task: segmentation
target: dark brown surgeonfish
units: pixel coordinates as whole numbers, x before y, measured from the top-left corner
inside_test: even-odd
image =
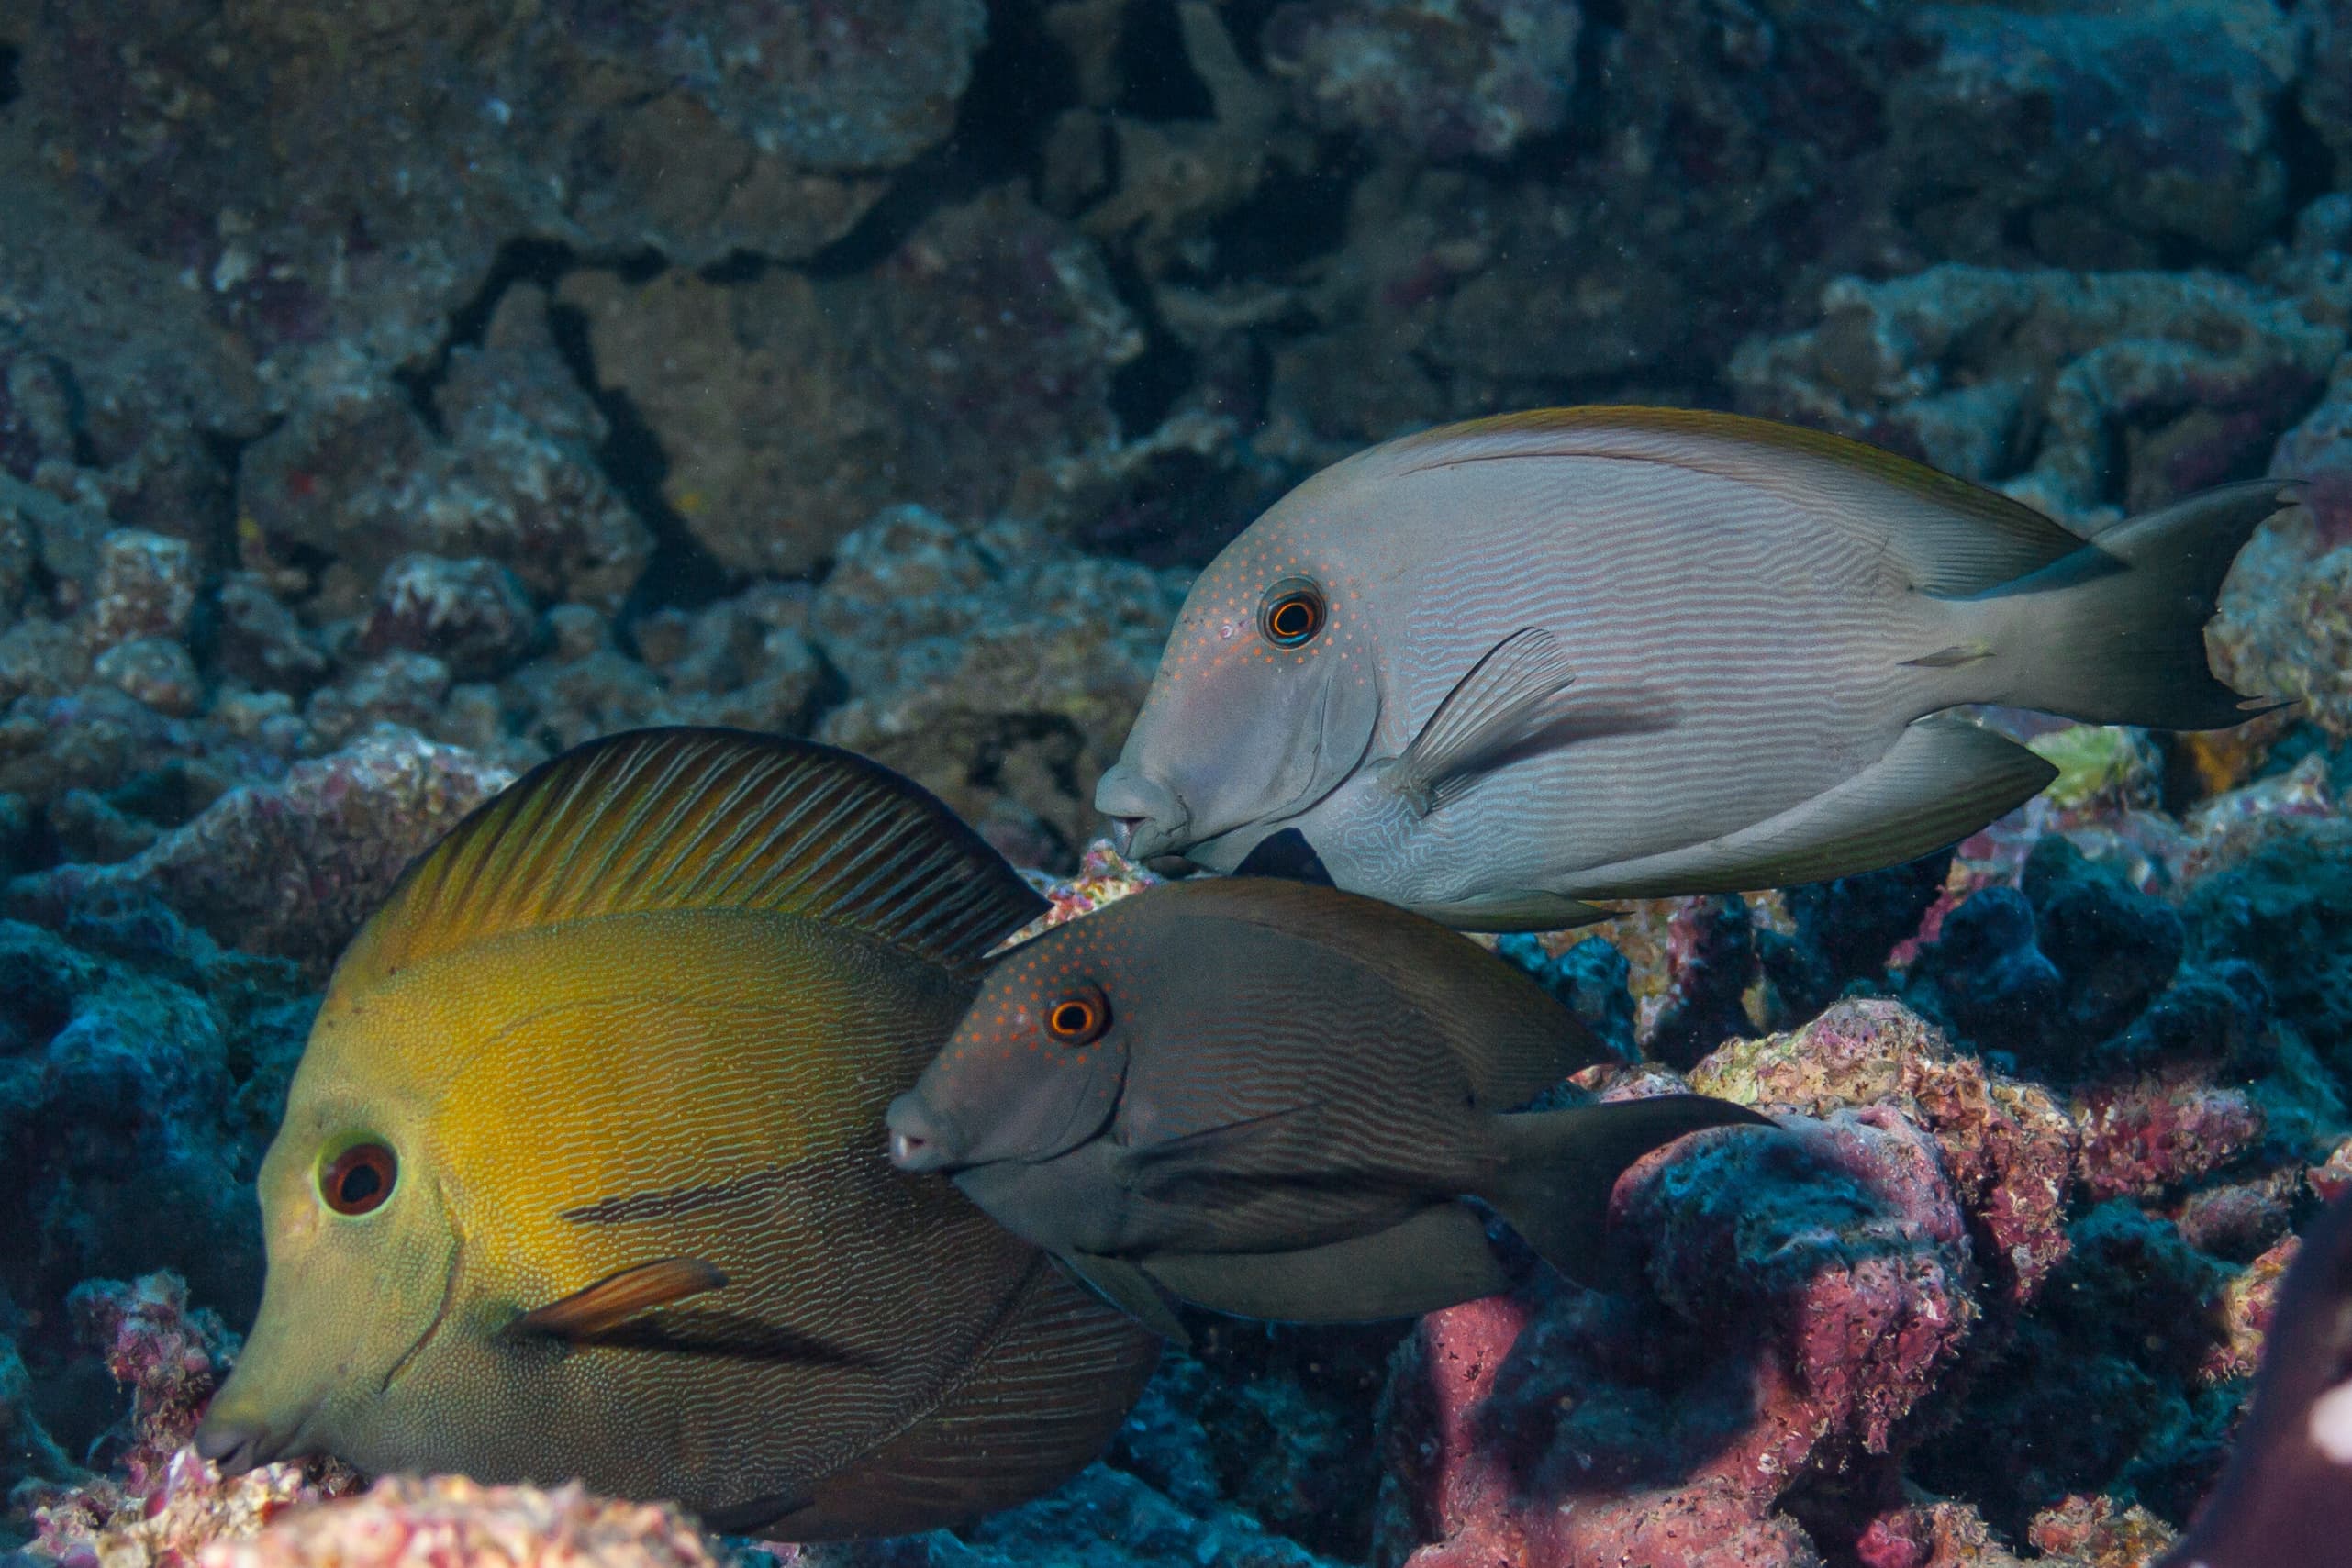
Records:
[[[2308,1231],[2280,1285],[2251,1404],[2220,1483],[2188,1532],[2158,1563],[2158,1568],[2352,1568],[2352,1194],[2335,1198]]]
[[[1644,1152],[1696,1129],[1765,1120],[1731,1103],[1690,1095],[1507,1115],[1608,1052],[1532,978],[1446,929],[1388,905],[1323,886],[1235,877],[1156,886],[1037,938],[1000,957],[964,1020],[912,1091],[889,1107],[892,1157],[902,1170],[942,1172],[1008,1228],[1053,1252],[1098,1290],[1173,1339],[1184,1334],[1161,1293],[1241,1316],[1321,1322],[1418,1315],[1506,1287],[1471,1195],[1491,1204],[1544,1260],[1589,1282],[1601,1267],[1609,1198],[1619,1173]]]
[[[886,1106],[931,1060],[976,992],[985,951],[1043,906],[989,846],[913,784],[844,751],[720,730],[646,730],[585,745],[525,775],[414,864],[339,961],[259,1179],[270,1262],[259,1321],[196,1438],[231,1471],[297,1453],[331,1452],[367,1471],[462,1472],[489,1482],[581,1480],[603,1494],[679,1500],[715,1528],[799,1540],[901,1533],[968,1518],[1049,1489],[1093,1458],[1117,1429],[1158,1347],[952,1190],[892,1172],[874,1136]]]

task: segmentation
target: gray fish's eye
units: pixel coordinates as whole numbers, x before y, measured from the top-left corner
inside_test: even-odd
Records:
[[[1044,1030],[1057,1044],[1075,1049],[1090,1043],[1107,1029],[1111,1019],[1108,999],[1098,987],[1087,984],[1050,1002],[1043,1011]]]
[[[1260,603],[1259,626],[1262,635],[1276,647],[1289,649],[1303,646],[1321,633],[1328,620],[1328,605],[1319,586],[1310,579],[1294,577],[1277,581],[1267,589]]]

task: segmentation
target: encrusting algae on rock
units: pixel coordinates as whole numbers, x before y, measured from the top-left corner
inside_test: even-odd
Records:
[[[331,964],[416,855],[513,779],[569,748],[645,725],[726,725],[842,744],[918,781],[1031,877],[1039,930],[1162,878],[1098,847],[1093,809],[1195,575],[1286,491],[1381,442],[1505,410],[1581,404],[1734,410],[1863,440],[2031,506],[2079,539],[2257,475],[2302,494],[2239,551],[2203,639],[2223,681],[2296,706],[2193,736],[1973,717],[2061,771],[2054,787],[1956,847],[1844,881],[1639,902],[1602,925],[1499,943],[1608,1048],[1577,1089],[1608,1097],[1711,1087],[1800,1126],[1764,1165],[1679,1145],[1618,1189],[1618,1244],[1655,1277],[1640,1311],[1571,1289],[1494,1226],[1507,1290],[1412,1324],[1271,1325],[1198,1311],[1097,1466],[950,1537],[779,1550],[810,1567],[1493,1567],[2146,1568],[2215,1485],[2291,1258],[2352,1165],[2352,886],[2343,873],[2352,719],[2352,10],[2336,0],[2168,0],[2154,6],[1571,0],[880,0],[857,6],[595,5],[300,7],[42,0],[0,15],[0,1550],[94,1568],[184,1568],[244,1529],[270,1557],[714,1564],[739,1554],[690,1515],[537,1488],[401,1481],[292,1529],[341,1473],[271,1465],[223,1481],[181,1440],[229,1340],[151,1273],[246,1329],[263,1274],[252,1181]],[[1662,609],[1640,647],[1653,668],[1756,630],[1721,601]],[[597,1280],[568,1273],[507,1306],[579,1329]],[[1792,759],[1728,725],[1738,785]],[[629,1275],[640,1298],[708,1277],[677,1265]],[[109,1354],[158,1395],[110,1394]],[[645,1315],[715,1312],[717,1287]],[[1833,602],[1800,641],[1853,629]]]

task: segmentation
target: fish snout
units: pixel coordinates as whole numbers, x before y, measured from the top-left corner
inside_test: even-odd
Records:
[[[943,1171],[955,1163],[953,1139],[914,1093],[900,1095],[888,1108],[885,1118],[889,1130],[888,1150],[891,1163],[901,1171],[917,1173]]]
[[[224,1476],[235,1477],[274,1461],[284,1448],[284,1438],[254,1418],[222,1418],[208,1413],[194,1435],[193,1445],[201,1457],[214,1462]]]
[[[1189,814],[1180,797],[1167,785],[1122,762],[1107,770],[1098,782],[1095,801],[1097,810],[1114,820],[1113,841],[1120,852],[1131,860],[1141,861],[1178,851],[1188,843]]]

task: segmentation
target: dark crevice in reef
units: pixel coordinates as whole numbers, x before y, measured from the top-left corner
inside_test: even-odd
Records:
[[[1219,7],[1219,14],[1239,58],[1246,68],[1254,74],[1264,76],[1268,73],[1263,45],[1265,25],[1282,0],[1231,0]]]
[[[1115,57],[1117,72],[1123,86],[1115,107],[1119,113],[1143,120],[1213,120],[1215,105],[1208,85],[1189,64],[1176,6],[1169,4],[1130,7],[1126,10]]]
[[[448,376],[451,357],[456,349],[479,345],[507,290],[518,284],[531,284],[550,290],[565,272],[579,265],[579,255],[566,245],[541,239],[518,238],[501,246],[479,290],[451,316],[449,329],[429,361],[422,365],[396,369],[392,376],[407,394],[418,416],[437,437],[446,435],[435,397]]]
[[[1168,331],[1154,306],[1150,287],[1129,257],[1105,257],[1114,288],[1145,331],[1144,351],[1113,372],[1109,403],[1121,430],[1131,435],[1155,429],[1196,379],[1198,357]]]
[[[17,46],[0,43],[0,109],[6,109],[17,99],[21,92],[20,70],[21,51]]]
[[[961,99],[955,126],[944,142],[892,176],[889,189],[849,233],[802,263],[801,270],[814,278],[839,277],[864,273],[896,250],[938,207],[968,199],[985,189],[1014,180],[1032,181],[1041,164],[1044,139],[1056,115],[1076,102],[1076,83],[1066,54],[1042,26],[1034,4],[1001,4],[991,7],[988,40],[973,62],[971,81]]]
[[[2337,161],[2335,154],[2303,113],[2299,91],[2283,95],[2275,107],[2273,133],[2286,177],[2280,228],[2281,238],[2291,236],[2297,217],[2310,203],[2337,189]]]
[[[662,495],[668,464],[655,432],[624,392],[601,385],[595,370],[586,318],[578,309],[559,304],[549,310],[550,334],[568,370],[605,418],[608,432],[596,455],[598,464],[618,493],[652,534],[655,544],[649,562],[622,606],[617,620],[625,627],[651,610],[665,607],[696,608],[721,597],[732,584],[730,573],[700,545]]]
[[[1327,148],[1312,170],[1301,172],[1276,165],[1268,167],[1250,198],[1217,218],[1209,228],[1215,260],[1208,271],[1208,282],[1223,283],[1288,273],[1314,260],[1337,252],[1346,241],[1349,207],[1354,186],[1369,161],[1360,155],[1343,157],[1336,145]]]

